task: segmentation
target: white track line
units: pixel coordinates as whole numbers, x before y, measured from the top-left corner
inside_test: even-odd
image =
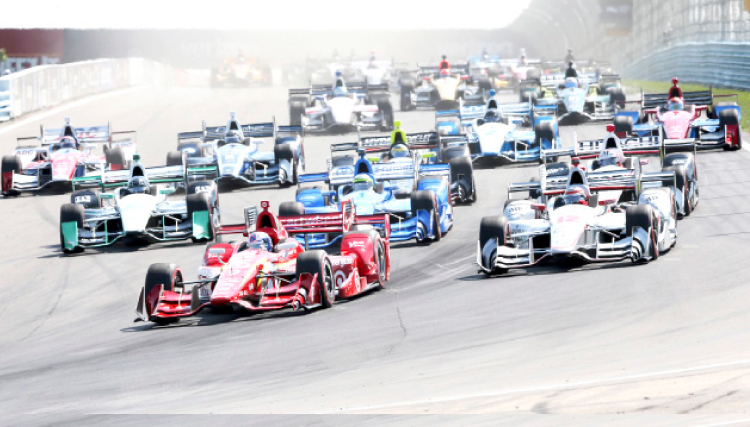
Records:
[[[724,368],[746,365],[750,365],[750,360],[741,360],[732,362],[697,366],[686,368],[668,370],[623,376],[560,384],[528,388],[489,391],[489,392],[442,397],[428,400],[416,400],[412,401],[347,408],[342,412],[355,412],[389,408],[396,407],[441,403],[461,400],[494,397],[513,394],[543,392],[564,389],[572,389],[591,386],[595,386],[626,381],[654,378],[658,377]]]
[[[136,89],[143,88],[143,86],[135,87],[120,89],[86,97],[76,100],[70,102],[66,102],[49,110],[41,110],[29,113],[29,116],[20,120],[11,122],[11,125],[0,127],[0,136],[17,128],[42,119],[69,109],[76,108],[105,98],[122,94],[132,91]]]

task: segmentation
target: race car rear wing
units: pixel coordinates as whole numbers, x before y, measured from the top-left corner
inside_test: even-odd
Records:
[[[335,143],[330,145],[330,150],[332,153],[337,152],[353,151],[357,151],[360,147],[358,142],[350,142],[346,143]]]
[[[390,216],[386,214],[361,216],[356,214],[353,203],[349,200],[342,201],[342,208],[340,212],[324,214],[311,214],[279,218],[281,223],[290,235],[302,235],[326,233],[345,233],[351,230],[355,226],[368,225],[378,229],[383,230],[385,239],[390,238]]]
[[[633,169],[614,170],[589,172],[585,174],[585,183],[591,192],[633,190],[637,196],[644,187],[650,187],[654,184],[672,187],[676,186],[676,177],[674,171],[666,172],[646,173],[642,172],[640,163],[636,163]],[[508,184],[508,199],[514,193],[527,192],[535,190],[540,191],[543,197],[552,196],[563,194],[571,183],[571,174],[576,173],[584,173],[578,169],[571,169],[568,175],[556,176],[547,176],[545,166],[540,166],[540,181],[525,182]]]
[[[200,176],[216,172],[216,166],[187,167],[183,165],[175,166],[164,166],[144,168],[146,176],[151,184],[180,183],[187,184],[191,177]],[[102,189],[122,187],[127,185],[131,177],[131,170],[119,170],[113,171],[101,170],[98,175],[90,175],[72,178],[72,187],[74,192],[76,188],[89,187],[99,187]]]
[[[707,106],[713,106],[713,97],[719,97],[713,95],[712,89],[708,91],[682,92],[684,100],[686,105]],[[669,100],[668,94],[664,93],[652,94],[645,94],[641,91],[641,107],[644,109],[651,109],[666,105]]]
[[[440,142],[440,138],[437,132],[433,131],[427,132],[406,134],[407,144],[410,149],[425,149],[436,148]],[[391,146],[391,136],[381,136],[377,137],[368,137],[360,138],[360,147],[365,149],[368,152],[376,152],[389,150]]]

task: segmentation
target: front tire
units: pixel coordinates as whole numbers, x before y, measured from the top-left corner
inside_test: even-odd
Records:
[[[312,276],[317,275],[317,284],[320,292],[321,304],[324,308],[328,308],[332,307],[335,301],[335,294],[336,292],[331,263],[324,250],[314,250],[301,253],[297,259],[297,278],[306,273]]]

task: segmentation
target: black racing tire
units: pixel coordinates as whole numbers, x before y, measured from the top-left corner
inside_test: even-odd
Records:
[[[507,245],[507,241],[508,222],[506,218],[501,216],[494,216],[492,217],[483,217],[480,223],[480,231],[479,238],[480,244],[479,248],[482,250],[489,239],[498,239],[498,245]],[[502,274],[508,271],[507,269],[503,269],[492,267],[490,272],[484,272],[487,274]]]
[[[414,89],[414,85],[411,83],[402,83],[400,87],[400,94],[399,98],[400,102],[400,111],[411,111],[414,107],[411,102],[410,97]]]
[[[20,173],[22,169],[22,165],[20,157],[15,155],[7,155],[2,157],[2,162],[0,167],[0,171],[3,175],[11,172]],[[4,194],[7,192],[11,192],[3,188]]]
[[[124,152],[121,148],[113,148],[105,151],[105,159],[107,164],[110,168],[114,165],[118,165],[124,169],[128,168],[129,162]]]
[[[163,285],[164,291],[174,291],[182,286],[183,278],[182,273],[177,264],[161,263],[156,263],[149,266],[146,276],[144,287],[144,298],[147,297],[156,286]],[[150,320],[159,325],[163,325],[179,321],[179,317],[169,318],[163,318],[155,317]]]
[[[684,212],[681,216],[686,217],[692,213],[693,207],[690,198],[690,182],[686,165],[682,164],[671,164],[664,167],[662,171],[667,172],[674,171],[675,175],[676,191],[683,193],[684,207]]]
[[[739,118],[737,110],[731,109],[726,109],[720,111],[718,115],[720,129],[724,130],[726,126],[734,125],[735,126],[740,124]],[[738,144],[735,146],[730,146],[730,148],[736,150],[741,149],[741,132],[740,137]]]
[[[78,190],[72,193],[70,199],[70,204],[77,204],[82,206],[86,209],[94,209],[102,207],[102,202],[99,190],[93,189],[85,189],[83,190]]]
[[[492,84],[492,83],[489,78],[485,77],[479,77],[477,81],[478,88],[482,91],[484,91],[488,92],[493,89]]]
[[[449,161],[451,177],[451,183],[457,183],[463,190],[463,195],[458,200],[463,203],[469,201],[475,190],[474,185],[473,165],[470,158],[468,156],[451,158]]]
[[[336,292],[331,263],[327,256],[326,252],[322,250],[312,250],[301,253],[298,257],[296,263],[297,278],[306,273],[313,275],[318,274],[318,284],[320,292],[321,303],[324,308],[328,308],[332,307],[335,301],[335,294]]]
[[[274,156],[276,160],[277,164],[279,164],[281,160],[288,160],[292,165],[292,175],[291,180],[288,176],[286,182],[279,182],[280,187],[287,187],[295,183],[297,176],[296,170],[297,168],[297,162],[291,145],[284,143],[274,145]]]
[[[187,157],[200,157],[203,155],[202,150],[199,143],[195,142],[186,142],[184,143],[179,143],[177,149],[178,151],[186,153]]]
[[[542,197],[544,195],[540,187],[539,189],[535,189],[529,190],[529,198],[535,200],[536,200]],[[536,177],[531,177],[529,182],[537,182],[540,180]]]
[[[442,237],[442,233],[440,227],[438,206],[436,196],[434,192],[429,190],[418,190],[411,193],[411,207],[412,215],[416,217],[418,210],[425,210],[429,212],[433,212],[435,224],[434,241],[439,241]]]
[[[541,146],[542,139],[546,139],[550,141],[554,141],[555,137],[554,126],[552,120],[546,120],[542,121],[534,125],[534,131],[535,135],[534,144]]]
[[[211,181],[195,181],[187,185],[186,192],[187,195],[204,193],[209,194],[212,198],[218,194],[217,186],[215,182]]]
[[[614,118],[615,133],[624,133],[627,135],[631,135],[633,132],[633,119],[631,116],[619,115]]]
[[[356,162],[356,157],[349,155],[342,155],[338,156],[333,156],[331,160],[332,160],[332,167],[349,166],[353,166]]]
[[[279,218],[290,217],[305,215],[305,206],[300,202],[285,201],[287,202],[282,202],[279,206]]]
[[[731,101],[724,101],[726,102],[721,102],[713,104],[713,105],[709,112],[709,118],[714,119],[719,119],[719,114],[716,113],[716,108],[719,107],[736,107],[738,106],[737,102]]]
[[[166,160],[166,166],[179,166],[183,165],[183,161],[184,151],[171,151],[167,153]]]
[[[72,250],[66,250],[62,230],[62,223],[67,222],[76,222],[78,230],[82,229],[85,219],[85,209],[83,205],[69,203],[71,204],[63,204],[60,209],[60,228],[59,232],[60,236],[60,241],[62,252],[69,253],[79,252],[83,250],[82,246],[77,247]]]
[[[187,211],[189,220],[193,218],[193,213],[199,211],[208,211],[211,218],[214,214],[212,206],[210,193],[202,192],[201,193],[189,194],[186,197]],[[214,240],[215,232],[213,225],[213,220],[210,221],[212,226],[210,229],[208,241]],[[202,243],[206,241],[205,239],[196,239],[193,241]]]
[[[659,256],[659,252],[656,239],[656,224],[654,224],[654,216],[652,206],[639,204],[640,205],[630,206],[626,208],[626,235],[632,237],[632,228],[637,226],[646,229],[649,235],[652,261],[655,261]]]
[[[383,120],[381,128],[381,131],[389,131],[393,130],[394,126],[394,119],[393,108],[391,104],[389,99],[382,99],[377,102],[378,108],[382,116]]]
[[[290,118],[289,122],[291,126],[302,126],[302,118],[305,113],[305,110],[307,106],[307,98],[303,97],[292,97],[289,102],[289,112]]]
[[[612,88],[609,90],[610,98],[610,103],[620,108],[624,108],[627,98],[622,88]]]

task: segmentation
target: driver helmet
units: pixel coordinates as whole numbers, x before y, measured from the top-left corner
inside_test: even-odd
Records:
[[[576,79],[572,77],[570,77],[565,79],[565,85],[564,83],[565,88],[573,88],[578,87],[578,84]]]
[[[409,157],[410,153],[408,147],[403,144],[394,144],[390,150],[390,154],[392,158],[404,158]]]
[[[132,178],[129,184],[128,189],[131,194],[149,194],[149,185],[148,181],[145,177],[141,176],[137,176]]]
[[[231,131],[226,133],[225,138],[225,144],[236,143],[241,143],[242,141],[242,136],[240,132],[238,131]]]
[[[578,186],[572,186],[567,189],[562,197],[565,205],[572,205],[577,204],[584,205],[588,205],[589,199],[588,193],[584,187]]]
[[[247,242],[248,246],[248,249],[255,250],[270,252],[273,248],[273,244],[272,240],[268,234],[264,232],[254,232],[249,234]]]
[[[669,101],[668,105],[668,109],[671,111],[683,111],[684,109],[684,103],[682,99],[675,97]]]
[[[74,137],[70,136],[66,136],[62,138],[61,138],[58,144],[58,148],[61,149],[77,149],[78,145],[77,141]]]
[[[359,174],[354,177],[353,184],[353,191],[366,191],[374,189],[374,180],[370,175],[366,174]]]
[[[503,118],[501,112],[496,109],[492,108],[494,109],[489,109],[486,113],[484,118],[485,122],[501,122]]]
[[[450,71],[447,69],[442,69],[440,72],[441,79],[442,78],[446,78],[450,76]]]
[[[607,149],[602,152],[599,157],[599,161],[600,167],[621,165],[616,152],[611,149]]]

